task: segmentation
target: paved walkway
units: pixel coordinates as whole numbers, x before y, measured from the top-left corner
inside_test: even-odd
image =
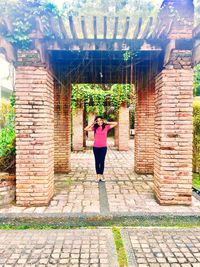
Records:
[[[47,266],[86,267],[118,267],[117,254],[111,229],[107,228],[99,228],[97,229],[55,230],[0,230],[0,267],[43,267]],[[158,228],[122,228],[121,233],[126,252],[129,267],[200,267],[200,228],[192,229]]]
[[[130,149],[126,152],[121,152],[117,151],[113,144],[113,140],[109,138],[109,143],[108,152],[106,156],[105,172],[106,182],[102,182],[98,184],[95,180],[94,156],[90,146],[84,151],[72,153],[72,169],[70,173],[66,174],[55,174],[55,194],[48,207],[31,207],[27,208],[10,205],[6,207],[0,208],[0,216],[8,216],[9,214],[26,215],[30,214],[33,216],[38,214],[46,216],[51,215],[57,216],[63,214],[71,216],[89,215],[127,215],[155,214],[200,215],[200,201],[193,197],[191,206],[160,206],[156,201],[153,192],[153,179],[152,175],[138,175],[133,172],[134,149],[133,139],[130,140]],[[89,142],[86,144],[90,145],[93,143]]]
[[[106,229],[96,230],[81,230],[76,230],[2,230],[0,232],[0,266],[3,267],[13,266],[18,267],[31,267],[35,266],[40,267],[48,266],[77,267],[98,267],[96,266],[107,267],[112,266],[117,267],[117,256],[111,230]]]
[[[129,267],[194,267],[200,267],[200,229],[186,229],[164,228],[137,228],[133,229],[122,229],[122,235],[125,241],[125,245],[127,253],[129,263]]]

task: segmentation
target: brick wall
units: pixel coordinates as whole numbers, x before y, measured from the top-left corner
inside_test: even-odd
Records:
[[[36,206],[47,205],[51,199],[54,193],[54,106],[53,79],[51,73],[44,65],[38,63],[37,66],[25,66],[30,64],[34,64],[34,58],[37,58],[37,53],[33,52],[33,60],[27,63],[27,58],[31,59],[31,51],[18,54],[18,58],[19,64],[16,70],[16,153],[16,205],[29,206],[33,205]]]
[[[119,109],[118,127],[118,149],[121,151],[125,151],[129,149],[129,134],[130,130],[129,119],[129,108],[128,108],[122,104],[120,108]]]
[[[154,123],[155,109],[154,105],[155,97],[155,83],[151,82],[146,88],[138,87],[136,92],[135,107],[135,145],[134,164],[134,168],[137,173],[153,173],[154,157]]]
[[[55,81],[54,93],[54,97],[55,101],[54,106],[54,114],[55,118],[54,129],[54,138],[55,146],[54,155],[55,163],[54,168],[55,172],[69,172],[71,168],[70,160],[71,150],[71,84],[67,85],[61,90],[61,86],[57,83]]]
[[[3,206],[10,203],[15,200],[16,194],[16,179],[15,175],[11,175],[8,173],[0,173],[0,206]]]
[[[170,69],[170,68],[162,71],[156,78],[155,125],[155,153],[154,174],[155,192],[158,202],[162,204],[191,204],[192,186],[192,111],[193,89],[193,73],[191,69]]]
[[[73,150],[75,151],[82,150],[83,148],[83,136],[84,132],[83,127],[83,107],[78,107],[75,112],[72,116],[72,142]]]
[[[114,127],[114,147],[115,145],[118,149],[119,143],[119,126],[118,125]],[[118,122],[119,124],[119,120],[117,120]]]
[[[88,123],[89,125],[93,123],[91,122],[95,122],[94,121],[96,114],[95,114],[91,112],[89,112],[88,115]],[[88,131],[88,140],[93,141],[94,139],[94,132],[92,131]]]

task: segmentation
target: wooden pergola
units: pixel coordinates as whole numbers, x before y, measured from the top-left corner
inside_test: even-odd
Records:
[[[194,17],[194,8],[192,0],[164,0],[157,18],[150,18],[147,22],[143,23],[144,18],[140,18],[135,23],[132,17],[126,17],[123,25],[118,17],[114,18],[112,25],[108,24],[109,18],[105,16],[100,23],[98,18],[94,16],[89,28],[86,18],[82,16],[78,23],[76,18],[49,17],[48,22],[44,25],[39,17],[35,17],[35,26],[30,35],[32,42],[29,51],[19,51],[1,36],[0,46],[6,55],[8,60],[16,63],[16,108],[17,186],[17,205],[47,205],[54,194],[54,171],[66,172],[70,171],[70,154],[71,150],[70,135],[71,120],[70,115],[71,83],[134,83],[136,88],[135,119],[135,151],[134,170],[138,173],[154,173],[154,190],[156,198],[160,204],[177,204],[192,205],[192,112],[193,90],[193,65],[200,63],[200,25],[193,27]],[[12,32],[12,22],[7,18],[3,18],[5,31]],[[121,126],[118,135],[122,143],[126,141],[126,134]],[[50,30],[54,38],[48,40],[45,36],[46,27]],[[124,112],[121,116],[121,122],[118,124],[123,126],[128,113]],[[127,50],[132,54],[126,61],[123,57]],[[60,114],[60,99],[62,100],[63,114]],[[170,11],[171,6],[176,11],[173,16]],[[65,92],[61,94],[63,87]]]

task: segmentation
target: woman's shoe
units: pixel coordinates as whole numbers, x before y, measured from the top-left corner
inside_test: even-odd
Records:
[[[98,174],[97,173],[97,177],[96,181],[99,182],[101,181],[100,175]]]
[[[104,174],[103,176],[102,174],[100,180],[104,182],[105,182]]]

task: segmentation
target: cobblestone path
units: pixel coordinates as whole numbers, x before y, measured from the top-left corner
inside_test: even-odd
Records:
[[[78,215],[83,214],[95,215],[114,214],[132,215],[137,214],[179,214],[183,215],[196,214],[200,215],[200,201],[193,196],[192,206],[161,206],[156,202],[153,191],[153,175],[138,175],[133,171],[134,161],[134,146],[133,139],[130,140],[130,147],[129,151],[117,151],[113,144],[113,139],[109,139],[108,151],[106,157],[105,170],[104,172],[106,181],[99,184],[94,180],[96,179],[93,153],[91,149],[92,142],[87,142],[88,148],[84,151],[71,153],[71,164],[72,168],[70,173],[66,174],[55,174],[55,194],[48,207],[28,207],[30,208],[19,207],[14,204],[6,207],[0,208],[0,214],[9,214],[13,213],[18,214],[51,214],[58,213]]]
[[[194,267],[200,267],[200,229],[185,229],[163,228],[138,228],[136,229],[123,229],[122,232],[125,242],[126,251],[128,256],[129,263],[129,267]]]

